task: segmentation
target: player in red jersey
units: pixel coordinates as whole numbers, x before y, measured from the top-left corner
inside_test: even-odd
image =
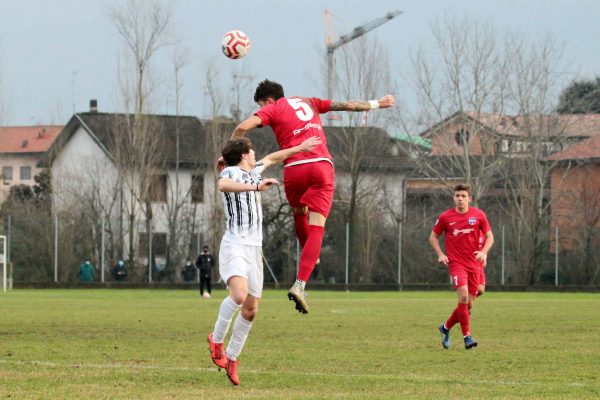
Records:
[[[307,137],[318,136],[323,143],[310,152],[300,153],[286,159],[284,166],[284,187],[288,201],[294,212],[295,230],[302,249],[296,281],[288,293],[288,298],[295,303],[296,310],[302,313],[308,313],[309,309],[305,299],[304,288],[319,258],[324,232],[324,225],[329,214],[333,198],[335,173],[332,158],[329,152],[323,127],[319,115],[331,111],[367,111],[378,108],[394,107],[394,96],[387,95],[378,100],[362,101],[347,101],[343,102],[326,99],[297,97],[284,97],[283,87],[275,82],[265,80],[256,87],[254,99],[261,107],[255,114],[239,124],[232,133],[232,138],[243,136],[251,129],[270,125],[282,150],[301,144]]]
[[[429,238],[429,242],[437,254],[439,263],[448,266],[454,288],[458,298],[458,305],[444,325],[440,325],[439,330],[443,336],[442,344],[447,350],[450,346],[449,332],[456,323],[460,323],[466,349],[476,347],[478,343],[471,337],[469,307],[477,296],[481,264],[486,261],[488,253],[494,242],[493,235],[485,213],[479,209],[468,206],[471,200],[470,187],[465,184],[460,184],[454,187],[454,198],[455,208],[449,209],[441,214],[435,224]],[[445,246],[447,255],[442,251],[439,242],[439,237],[445,233]],[[480,249],[479,245],[480,232],[486,237],[485,242]]]

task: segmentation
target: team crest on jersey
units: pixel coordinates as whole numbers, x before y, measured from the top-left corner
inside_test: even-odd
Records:
[[[468,224],[471,225],[475,225],[476,223],[476,218],[474,217],[469,217]]]

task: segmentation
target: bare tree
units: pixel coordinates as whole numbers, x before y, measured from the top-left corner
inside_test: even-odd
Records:
[[[357,238],[356,229],[358,225],[366,226],[365,221],[378,215],[381,210],[375,207],[374,198],[381,200],[381,195],[384,185],[380,175],[381,165],[367,164],[367,147],[389,148],[389,137],[379,134],[374,127],[393,128],[395,113],[391,110],[385,112],[345,113],[329,116],[341,119],[340,127],[331,129],[327,139],[331,146],[339,146],[341,151],[334,161],[338,167],[338,182],[335,202],[340,205],[350,229],[350,241],[356,249],[361,249],[356,257],[352,257],[352,274],[363,279],[370,279],[372,270],[377,261],[372,250],[378,237],[376,229],[363,230],[361,235],[361,246],[355,246]],[[376,99],[385,94],[396,92],[396,84],[392,76],[388,52],[377,39],[364,36],[342,47],[336,53],[333,92],[334,99],[344,100],[359,99]],[[330,134],[335,131],[335,138]],[[347,170],[347,175],[340,171]]]
[[[420,151],[419,166],[422,174],[443,181],[453,177],[463,179],[472,185],[475,205],[496,186],[504,186],[505,197],[496,197],[496,202],[510,218],[516,265],[513,276],[520,282],[534,283],[542,267],[544,255],[548,253],[548,235],[543,235],[549,223],[549,200],[547,191],[553,162],[542,162],[552,149],[559,149],[568,129],[568,121],[553,116],[555,87],[560,74],[557,68],[561,55],[560,48],[551,39],[530,44],[525,43],[517,34],[498,35],[490,24],[466,19],[458,21],[450,20],[432,26],[436,57],[428,57],[420,50],[413,58],[413,82],[419,98],[419,109],[412,119],[413,125],[428,131],[433,142],[431,153]],[[505,118],[508,113],[517,116]]]
[[[506,210],[511,219],[512,238],[517,259],[518,276],[523,283],[534,284],[544,268],[549,248],[549,237],[542,232],[548,232],[551,202],[549,193],[550,175],[557,162],[544,161],[550,152],[561,149],[567,140],[572,120],[569,116],[560,117],[555,113],[557,84],[558,79],[561,75],[556,69],[562,53],[551,38],[535,44],[528,44],[515,36],[511,36],[506,48],[512,62],[508,77],[511,108],[516,109],[519,116],[514,121],[518,126],[520,148],[516,145],[500,172],[504,183],[507,202]]]
[[[221,197],[217,187],[217,179],[213,166],[220,154],[223,146],[228,139],[235,125],[250,112],[249,100],[253,97],[249,94],[253,78],[252,74],[240,69],[230,70],[222,65],[218,60],[212,60],[204,67],[204,92],[209,115],[211,119],[210,123],[206,124],[207,134],[205,145],[205,154],[210,158],[210,166],[207,170],[208,180],[214,184],[210,186],[210,194],[209,205],[211,209],[208,224],[208,234],[212,248],[218,248],[219,242],[223,232],[223,213]],[[223,90],[224,85],[222,79],[225,73],[231,73],[232,83],[228,90]],[[225,115],[227,109],[231,116]]]
[[[169,162],[173,167],[168,184],[167,201],[165,205],[166,217],[168,229],[166,262],[167,267],[175,267],[185,257],[189,254],[193,232],[197,229],[198,209],[197,204],[192,202],[192,191],[194,177],[192,175],[190,185],[184,185],[182,167],[182,152],[184,144],[183,129],[181,125],[180,112],[182,99],[181,92],[183,85],[181,73],[188,62],[182,50],[175,46],[172,56],[173,88],[175,103],[175,128],[173,133],[174,159]],[[198,166],[195,176],[201,176]],[[189,165],[184,172],[189,172]],[[172,272],[176,268],[171,268]]]
[[[137,0],[130,0],[123,6],[110,8],[110,16],[125,45],[125,58],[120,70],[119,78],[122,102],[128,113],[117,117],[113,125],[113,140],[112,149],[119,171],[124,193],[124,211],[128,220],[128,260],[134,274],[135,253],[136,224],[140,210],[145,214],[145,227],[150,248],[152,243],[152,227],[153,223],[152,192],[164,177],[164,156],[160,150],[161,146],[160,126],[156,118],[149,116],[152,110],[152,97],[160,80],[152,76],[151,68],[158,51],[171,43],[172,9],[163,7],[158,1],[144,2]],[[152,257],[148,256],[148,264],[152,266]]]
[[[483,120],[487,113],[505,114],[509,97],[507,77],[511,59],[505,53],[498,36],[491,25],[465,18],[464,20],[452,20],[438,21],[432,25],[433,49],[431,54],[420,48],[412,57],[412,73],[409,80],[416,91],[418,102],[418,111],[409,117],[408,132],[430,130],[434,149],[441,149],[442,153],[430,153],[421,147],[414,146],[415,153],[419,155],[419,171],[426,176],[443,180],[451,176],[460,176],[471,185],[475,203],[488,191],[501,164],[494,156],[494,132],[490,132]],[[447,117],[454,115],[462,115],[467,112],[471,118],[452,119]],[[449,135],[435,135],[441,130],[449,130]]]
[[[215,163],[219,155],[223,145],[229,136],[230,132],[220,121],[226,100],[219,89],[219,68],[217,62],[214,61],[206,65],[204,82],[205,86],[205,97],[209,106],[212,122],[207,126],[206,155],[213,155]],[[212,206],[209,219],[209,234],[211,242],[211,248],[215,249],[218,248],[220,238],[223,232],[222,222],[224,218],[223,208],[219,192],[217,189],[217,178],[215,170],[210,167],[207,171],[209,176],[213,175],[211,193],[211,201]]]

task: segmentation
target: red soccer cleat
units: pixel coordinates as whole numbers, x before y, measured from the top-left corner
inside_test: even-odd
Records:
[[[223,349],[223,343],[216,343],[212,341],[213,333],[208,335],[209,348],[211,355],[212,360],[219,368],[219,369],[227,367],[227,358]]]
[[[236,360],[231,360],[228,358],[226,358],[227,362],[226,371],[229,379],[233,385],[239,385],[240,383],[237,371],[237,367],[240,361]]]

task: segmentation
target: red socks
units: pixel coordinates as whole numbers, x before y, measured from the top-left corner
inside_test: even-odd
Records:
[[[460,322],[461,329],[464,336],[470,335],[470,320],[469,309],[468,304],[464,303],[459,303],[447,321],[446,320],[445,327],[450,330],[455,324]]]
[[[457,315],[460,323],[461,329],[463,336],[467,336],[470,335],[470,318],[469,311],[467,303],[459,303],[457,309]]]
[[[307,225],[307,235],[305,243],[303,247],[300,259],[299,268],[297,279],[307,282],[309,279],[311,274],[314,269],[316,262],[319,257],[324,233],[324,227],[315,225]]]
[[[294,222],[296,234],[300,244],[300,248],[303,249],[306,242],[309,227],[308,222],[308,213],[304,214],[300,214],[294,213]]]
[[[458,316],[457,312],[458,308],[455,308],[453,312],[447,321],[446,321],[445,326],[449,331],[455,324],[459,322]]]

